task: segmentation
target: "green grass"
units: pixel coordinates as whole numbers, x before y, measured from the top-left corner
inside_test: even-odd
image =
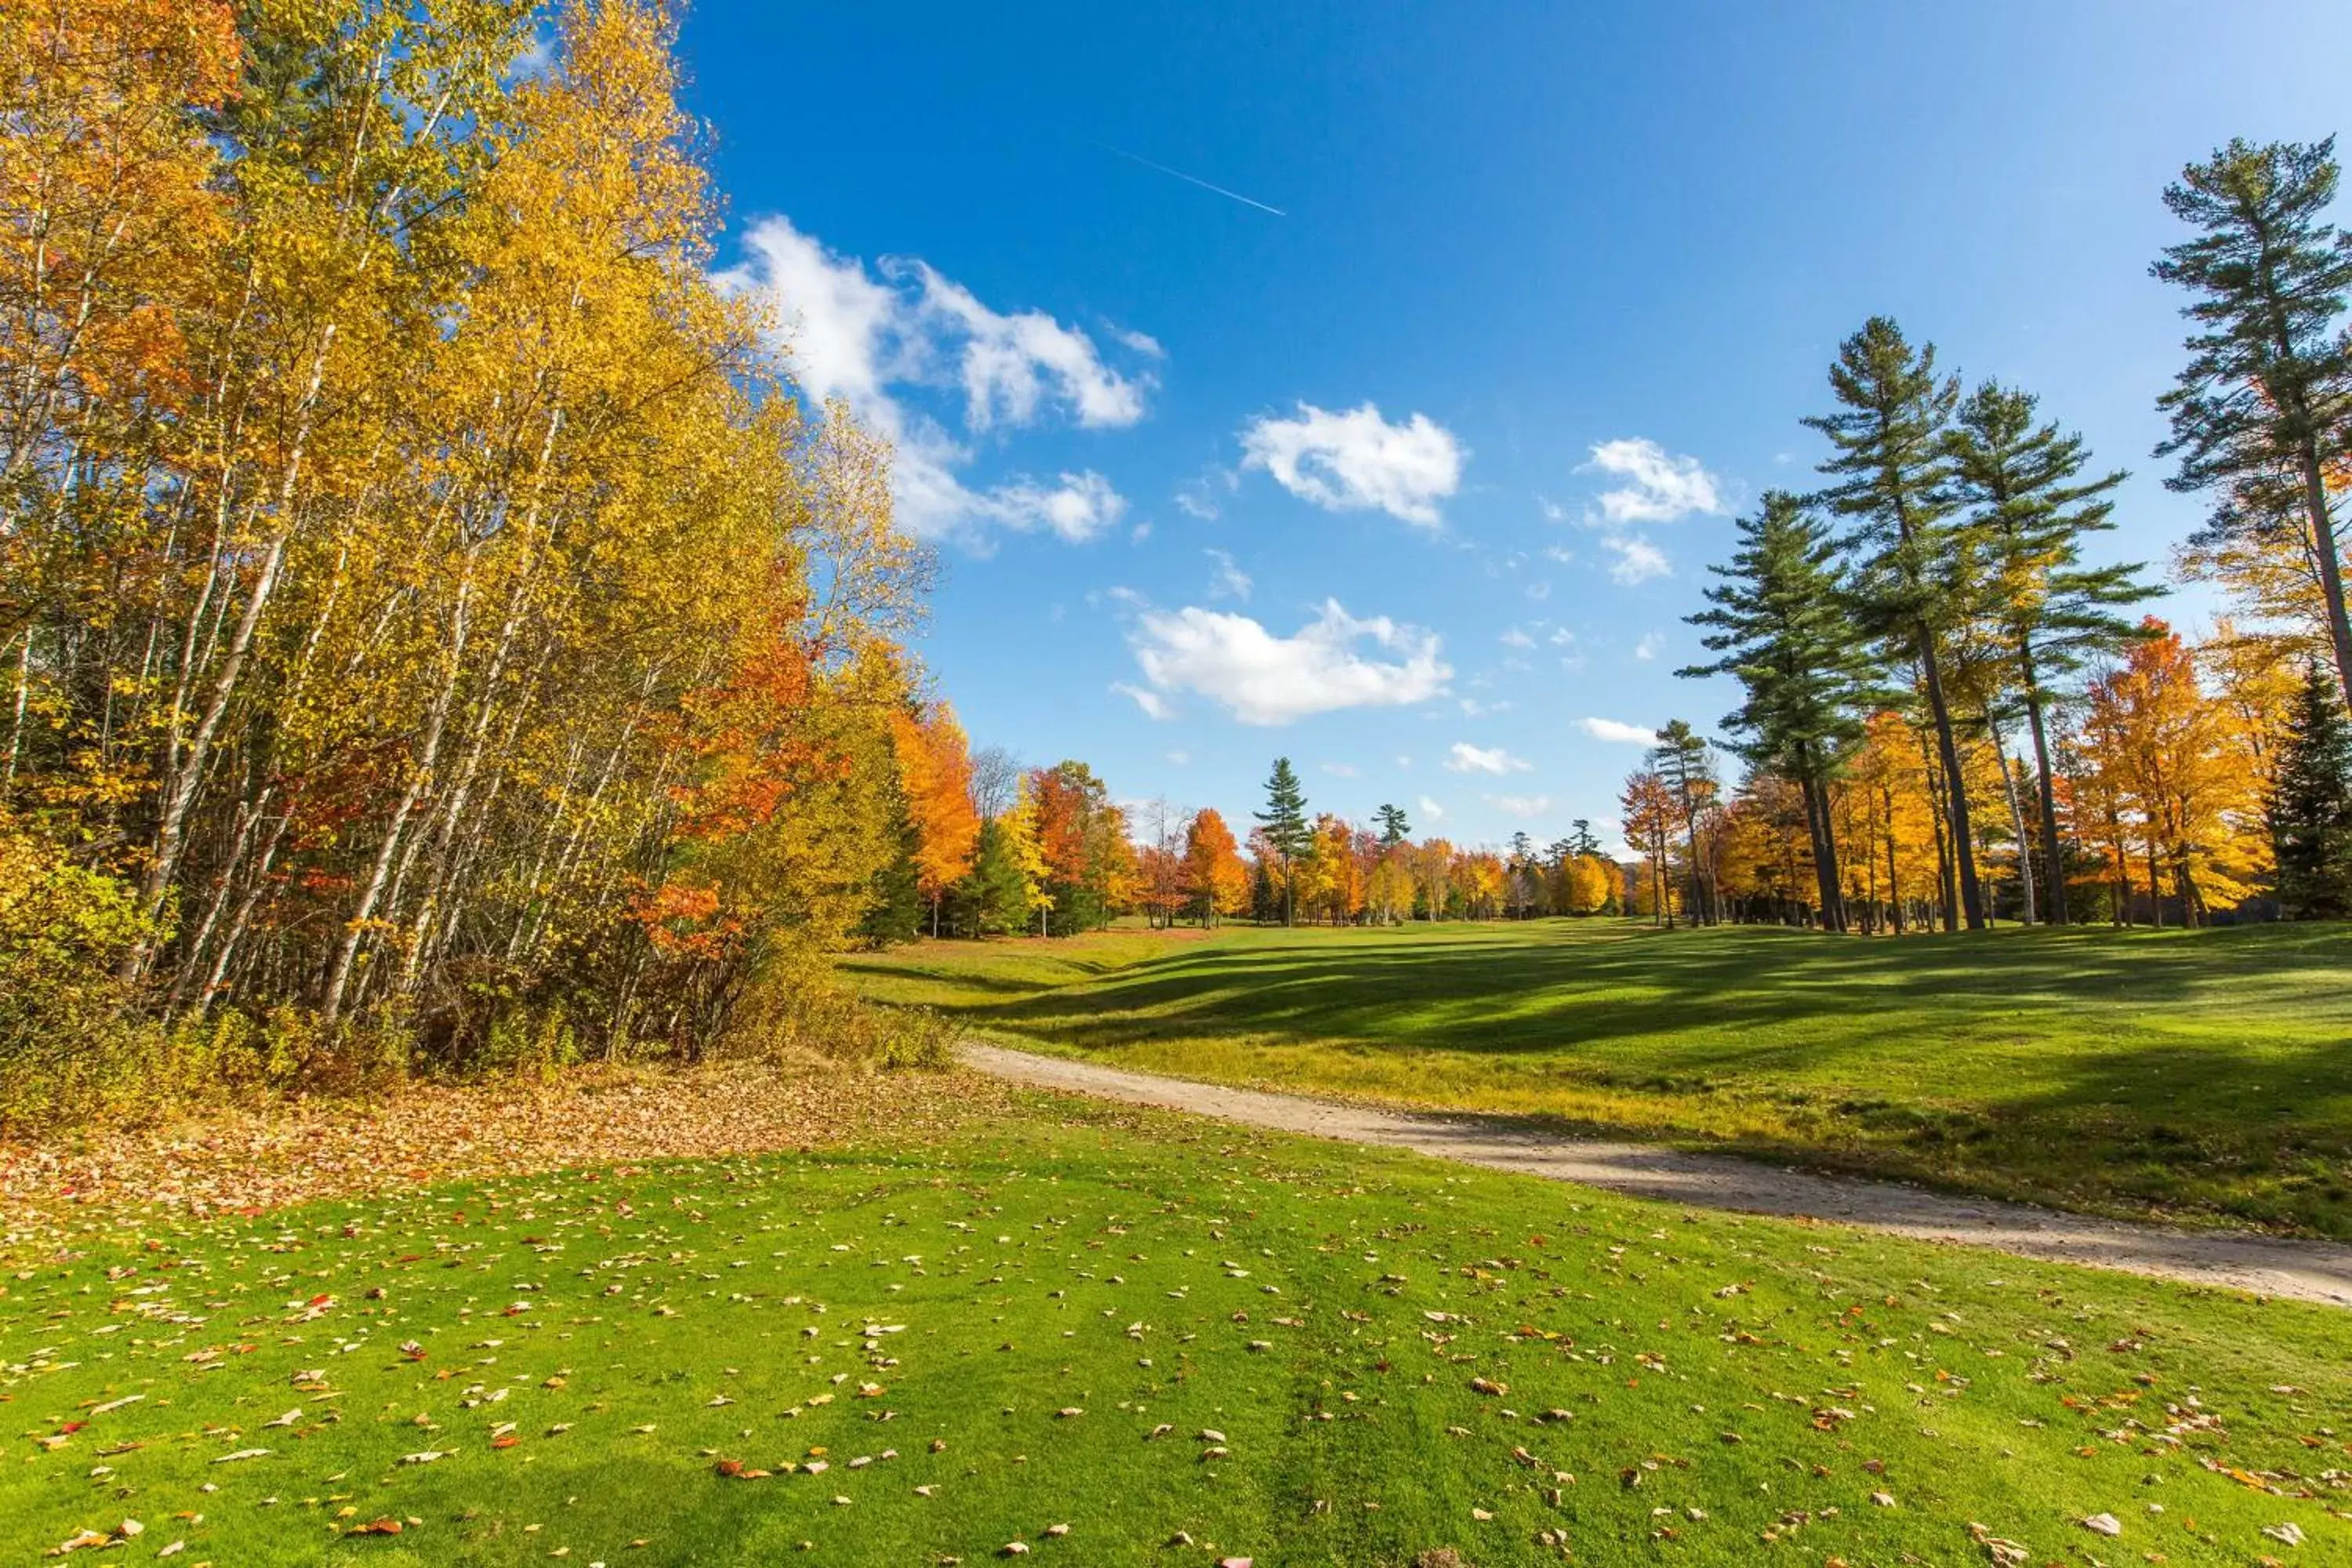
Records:
[[[1485,1567],[1563,1559],[1623,1564],[1984,1563],[1972,1521],[2051,1561],[2344,1561],[2352,1348],[2340,1313],[1781,1222],[1693,1214],[1560,1185],[1150,1116],[1032,1100],[992,1129],[932,1144],[559,1173],[157,1228],[15,1271],[0,1299],[0,1534],[12,1562],[133,1519],[144,1531],[98,1562],[147,1561],[181,1541],[180,1563],[978,1563],[1017,1539],[1042,1563],[1403,1565],[1442,1545]],[[2308,1538],[2297,1553],[2260,1532],[2292,1523]],[[2121,1523],[2113,1542],[2077,1522],[2100,1513]]]
[[[2352,1237],[2352,931],[2339,925],[2179,931],[2019,931],[1867,942],[1751,927],[1662,933],[1628,922],[1550,921],[1381,931],[1231,929],[1205,941],[1122,934],[1067,942],[935,943],[857,961],[861,985],[880,1000],[929,1003],[1007,1040],[1182,1076],[1513,1114],[2108,1212],[2148,1212]]]

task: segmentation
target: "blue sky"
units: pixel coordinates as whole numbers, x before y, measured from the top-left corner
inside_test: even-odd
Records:
[[[721,265],[779,302],[803,378],[898,439],[901,517],[938,541],[944,569],[922,655],[974,737],[1039,763],[1084,758],[1124,797],[1250,810],[1275,754],[1295,758],[1314,806],[1364,819],[1384,799],[1460,843],[1557,836],[1577,816],[1609,827],[1643,728],[1682,715],[1711,731],[1734,693],[1671,673],[1700,653],[1684,622],[1741,511],[1767,487],[1806,487],[1821,446],[1796,420],[1826,408],[1825,368],[1841,337],[1885,311],[1967,376],[2021,384],[2133,479],[2121,494],[2112,554],[2161,563],[2202,508],[2163,489],[2155,401],[2179,362],[2178,303],[2145,269],[2175,230],[2158,193],[2183,163],[2232,135],[2312,140],[2340,128],[2352,9],[2340,4],[2042,4],[1527,6],[798,6],[701,0],[683,25],[688,105],[710,123],[732,226]],[[2167,612],[2194,627],[2214,606],[2191,593]]]

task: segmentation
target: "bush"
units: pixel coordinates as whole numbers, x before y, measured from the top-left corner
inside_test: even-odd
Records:
[[[721,1049],[729,1053],[775,1060],[794,1056],[855,1063],[885,1071],[943,1069],[951,1065],[958,1030],[950,1021],[930,1008],[885,1006],[862,1000],[840,989],[826,973],[813,971],[782,977],[758,988],[743,1004]]]
[[[160,1032],[136,1016],[134,989],[116,978],[123,961],[156,931],[141,914],[134,889],[117,879],[72,864],[61,848],[0,816],[0,1126],[39,1121],[71,1111],[81,1101],[138,1079],[161,1046]]]

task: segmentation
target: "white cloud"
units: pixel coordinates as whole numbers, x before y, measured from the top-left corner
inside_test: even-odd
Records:
[[[1334,776],[1351,779],[1359,776],[1359,770],[1354,764],[1343,763],[1321,763],[1321,771]]]
[[[1176,766],[1187,766],[1191,760],[1189,752],[1180,750],[1168,752],[1165,755],[1168,762]]]
[[[1464,742],[1454,742],[1450,749],[1449,759],[1444,765],[1451,771],[1461,773],[1474,772],[1499,775],[1513,772],[1529,771],[1532,764],[1509,753],[1502,748],[1481,748]]]
[[[1228,597],[1245,600],[1249,597],[1253,585],[1252,578],[1238,568],[1231,553],[1220,549],[1211,548],[1203,551],[1215,565],[1208,594],[1211,598]]]
[[[1633,648],[1634,658],[1643,661],[1653,661],[1664,646],[1664,635],[1654,630],[1643,635]]]
[[[1264,468],[1286,490],[1329,510],[1380,510],[1406,521],[1433,529],[1442,521],[1437,504],[1456,492],[1467,451],[1453,434],[1417,412],[1402,424],[1387,423],[1370,401],[1352,411],[1335,413],[1301,402],[1297,418],[1259,417],[1242,431],[1245,468]]]
[[[1577,721],[1578,727],[1592,738],[1609,742],[1638,744],[1647,746],[1656,743],[1655,731],[1643,727],[1604,718],[1588,717]]]
[[[1443,693],[1453,671],[1441,658],[1437,636],[1381,617],[1352,618],[1336,600],[1327,600],[1316,617],[1292,637],[1277,637],[1251,617],[1196,607],[1143,613],[1129,636],[1146,679],[1160,692],[1190,690],[1216,700],[1244,724],[1280,725],[1308,715],[1350,708],[1408,705]],[[1358,644],[1366,641],[1394,658],[1368,658]]]
[[[915,331],[928,331],[935,348],[961,336],[960,375],[967,401],[967,422],[973,430],[988,429],[1000,416],[1014,427],[1034,424],[1042,404],[1060,403],[1082,427],[1115,427],[1132,425],[1142,417],[1149,377],[1131,380],[1108,368],[1089,336],[1034,310],[1006,315],[988,308],[969,290],[922,262],[884,261],[885,277],[914,279],[918,290]]]
[[[1526,631],[1515,626],[1501,634],[1499,640],[1507,646],[1523,649],[1532,649],[1537,646],[1536,639]]]
[[[1481,797],[1510,816],[1523,820],[1539,817],[1549,810],[1552,803],[1548,795],[1488,795]]]
[[[1418,809],[1423,816],[1433,822],[1444,819],[1446,815],[1445,807],[1427,795],[1421,795],[1417,800]]]
[[[1219,466],[1213,466],[1179,488],[1172,499],[1179,509],[1200,521],[1215,521],[1222,513],[1220,497],[1233,493],[1239,487],[1238,470]]]
[[[961,425],[968,434],[1029,426],[1055,412],[1087,428],[1119,427],[1140,420],[1153,379],[1112,369],[1090,336],[1040,311],[998,312],[919,259],[886,258],[871,270],[859,258],[838,255],[779,215],[758,221],[744,235],[745,259],[713,277],[722,290],[758,298],[770,313],[769,347],[787,360],[796,385],[812,406],[842,398],[861,422],[893,443],[892,493],[898,521],[917,535],[982,543],[992,528],[1053,533],[1073,542],[1095,538],[1118,521],[1128,505],[1103,475],[1090,470],[1063,473],[1051,484],[1025,477],[980,490],[961,477],[976,454],[971,444],[909,396],[955,387],[962,392]]]
[[[1073,473],[1065,471],[1055,486],[1044,487],[1025,479],[970,498],[974,514],[1023,532],[1045,529],[1071,542],[1084,542],[1113,526],[1124,513],[1128,503],[1100,473]]]
[[[1619,525],[1671,521],[1695,512],[1718,514],[1724,510],[1717,480],[1693,457],[1670,455],[1654,440],[1637,437],[1612,439],[1593,446],[1590,461],[1579,471],[1601,473],[1627,481],[1598,498],[1601,514],[1609,523]]]
[[[1611,578],[1621,584],[1630,586],[1654,578],[1672,574],[1672,566],[1664,553],[1644,538],[1638,535],[1610,534],[1603,537],[1602,543],[1614,557],[1610,568]]]
[[[1112,692],[1132,699],[1147,717],[1154,721],[1164,721],[1173,716],[1172,707],[1160,693],[1124,682],[1114,682],[1109,689]]]

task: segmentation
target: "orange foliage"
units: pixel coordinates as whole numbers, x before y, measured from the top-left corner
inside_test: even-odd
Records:
[[[919,841],[915,855],[919,888],[925,900],[935,900],[971,868],[981,826],[971,797],[971,763],[967,738],[950,706],[941,701],[919,713],[893,715],[892,734],[905,802]]]

